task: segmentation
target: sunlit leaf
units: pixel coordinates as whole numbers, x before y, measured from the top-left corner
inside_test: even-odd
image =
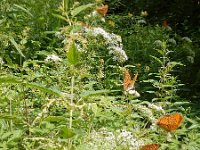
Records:
[[[52,13],[53,16],[62,20],[67,21],[68,21],[66,18],[61,15]]]
[[[85,10],[94,6],[94,4],[90,4],[92,3],[86,5],[82,5],[78,7],[77,7],[71,11],[71,14],[73,17],[77,15],[81,12]]]
[[[16,42],[13,37],[8,38],[10,39],[10,41],[14,46],[22,57],[25,57],[21,50]]]
[[[14,5],[14,6],[20,9],[25,12],[32,17],[34,16],[29,12],[31,11],[29,11],[25,8],[19,5],[15,4]]]
[[[66,118],[61,116],[48,116],[48,117],[44,119],[44,121],[55,122],[67,121],[66,120]]]
[[[75,134],[75,132],[73,130],[66,127],[62,127],[60,131],[60,136],[63,138],[70,138],[74,136]]]
[[[155,60],[161,65],[164,63],[158,58],[154,56],[150,55],[150,57],[151,57]]]
[[[86,97],[94,95],[105,94],[106,93],[110,93],[110,91],[108,90],[98,90],[94,91],[86,91],[82,93],[81,92],[81,97]]]
[[[79,54],[74,42],[72,42],[69,48],[67,53],[67,57],[69,62],[74,65],[78,63],[79,61]]]

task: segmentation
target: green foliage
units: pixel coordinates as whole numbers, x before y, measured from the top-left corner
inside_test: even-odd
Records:
[[[180,66],[191,64],[195,56],[192,49],[193,44],[180,36],[174,34],[174,32],[159,26],[149,26],[144,17],[130,14],[121,16],[117,15],[103,16],[94,11],[101,5],[101,1],[93,1],[87,0],[79,2],[71,0],[57,1],[47,0],[38,2],[31,0],[28,4],[25,0],[13,1],[5,0],[0,2],[0,11],[2,15],[0,19],[0,50],[0,102],[0,149],[69,149],[77,149],[81,150],[90,149],[138,149],[145,144],[160,143],[162,149],[196,149],[200,147],[199,138],[199,120],[196,116],[197,112],[192,109],[192,103],[178,95],[181,85],[176,73],[180,70]],[[183,115],[184,121],[174,133],[167,133],[156,125],[157,119],[165,114],[178,112]],[[123,90],[123,72],[126,67],[132,73],[136,71],[140,74],[135,87],[142,97],[136,97],[132,95],[126,95]],[[188,57],[188,61],[184,61],[183,57]],[[184,52],[180,54],[182,47]],[[116,6],[121,4],[115,2]]]
[[[78,61],[79,57],[79,56],[77,48],[76,49],[75,44],[73,41],[70,45],[69,49],[67,53],[67,57],[69,62],[74,65],[78,63],[79,59]]]

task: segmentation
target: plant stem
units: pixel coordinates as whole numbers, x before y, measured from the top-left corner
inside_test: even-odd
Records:
[[[74,76],[72,76],[71,83],[71,100],[70,103],[72,107],[73,104],[73,99],[74,85]],[[72,121],[73,111],[71,108],[70,113],[70,117],[69,128],[72,128]]]
[[[10,102],[9,106],[10,105],[9,107],[10,111],[10,116],[12,116],[12,101],[10,97],[9,101],[10,99],[9,104]],[[12,132],[12,130],[13,122],[11,118],[10,123],[10,128]]]

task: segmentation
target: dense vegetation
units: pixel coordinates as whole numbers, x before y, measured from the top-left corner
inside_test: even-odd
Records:
[[[83,150],[137,150],[147,144],[161,144],[159,149],[168,150],[200,150],[199,116],[200,82],[199,58],[200,54],[199,47],[200,43],[199,36],[200,29],[199,22],[200,18],[199,13],[200,2],[197,0],[180,2],[180,0],[155,2],[119,0],[108,1],[94,0],[83,0],[79,1],[71,0],[44,0],[40,1],[34,0],[0,0],[0,7],[0,126],[0,149],[30,150],[35,149],[43,150],[50,149],[66,150],[70,149]],[[135,84],[135,89],[140,95],[131,94],[123,89],[124,83],[124,74],[128,69],[132,77],[138,73],[138,77]],[[178,113],[184,118],[180,122],[165,115]],[[164,116],[168,124],[159,127],[158,120]],[[109,5],[109,12],[101,12],[102,3]],[[174,128],[172,133],[170,128]]]

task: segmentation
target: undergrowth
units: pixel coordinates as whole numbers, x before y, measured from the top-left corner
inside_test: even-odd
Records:
[[[180,68],[185,66],[174,56],[177,52],[174,46],[178,43],[172,38],[168,38],[173,34],[166,29],[159,26],[153,27],[146,25],[145,17],[130,15],[126,16],[133,23],[129,33],[123,32],[121,39],[119,28],[122,26],[119,21],[114,22],[108,17],[104,16],[95,10],[101,6],[101,2],[83,3],[69,1],[65,0],[48,16],[46,24],[52,23],[52,17],[59,22],[55,28],[49,29],[40,28],[41,31],[36,30],[31,22],[35,23],[34,19],[30,22],[26,15],[32,16],[31,11],[27,8],[18,4],[13,6],[5,1],[0,3],[7,5],[9,10],[16,9],[17,13],[16,17],[28,22],[29,24],[24,25],[19,23],[20,27],[16,32],[14,25],[7,34],[6,29],[8,24],[13,25],[12,21],[1,18],[0,26],[4,27],[0,31],[1,44],[0,63],[1,73],[0,82],[1,99],[0,108],[0,149],[75,149],[80,150],[101,149],[112,150],[117,149],[138,150],[144,145],[154,143],[162,144],[160,149],[195,150],[200,148],[199,120],[192,115],[189,101],[179,96],[178,93],[183,85],[176,75]],[[175,132],[169,133],[161,129],[156,123],[157,119],[167,114],[171,114],[177,112],[183,115],[184,120],[180,127]],[[135,87],[141,96],[139,97],[124,94],[123,88],[123,72],[126,67],[132,74],[138,72],[139,76]],[[9,13],[1,8],[5,18]],[[124,16],[115,16],[117,20],[124,19]],[[44,15],[41,19],[40,24],[44,22]],[[146,33],[156,36],[147,36]],[[37,33],[42,36],[37,38]]]

